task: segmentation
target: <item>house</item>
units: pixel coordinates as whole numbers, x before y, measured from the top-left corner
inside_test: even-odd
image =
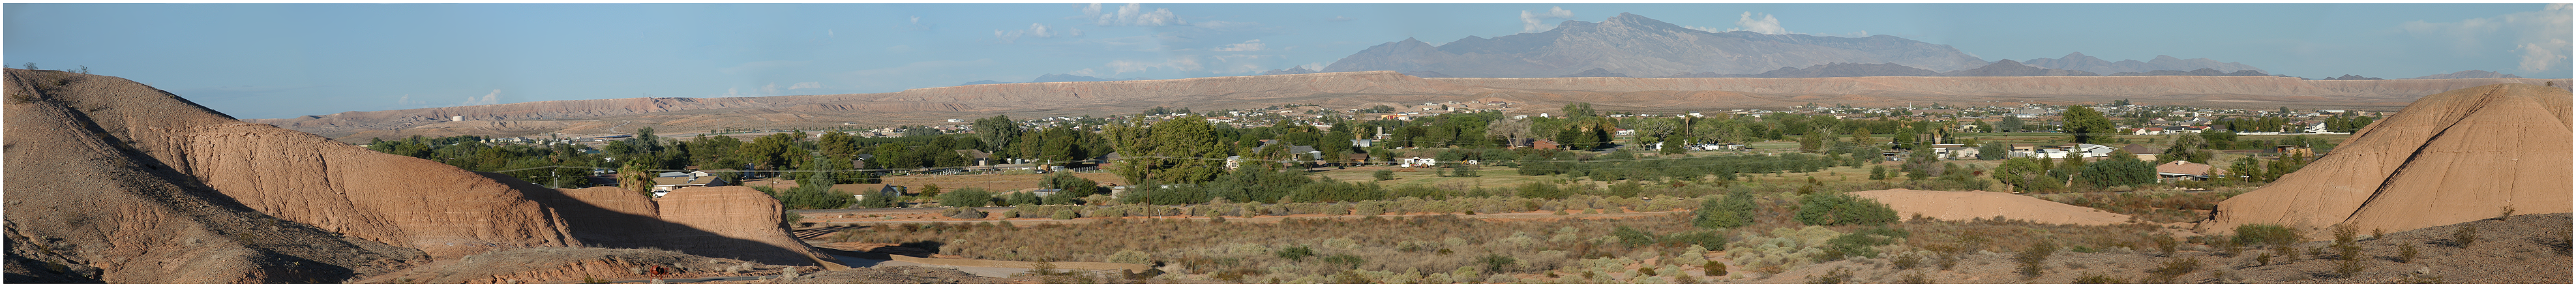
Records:
[[[852,194],[854,198],[860,201],[865,201],[871,196],[899,197],[907,194],[907,190],[904,186],[900,186],[885,184],[843,184],[839,185],[835,185],[834,189]]]
[[[2141,160],[2151,161],[2155,160],[2157,156],[2161,154],[2161,150],[2138,144],[2129,144],[2118,149],[2132,154],[2136,157]]]
[[[1229,156],[1225,158],[1224,163],[1224,167],[1229,170],[1238,169],[1243,158],[1244,157],[1237,155],[1239,156]]]
[[[1953,154],[1963,149],[1974,149],[1965,147],[1961,144],[1934,144],[1928,146],[1932,151],[1935,157],[1941,159],[1953,159],[1957,157]]]
[[[2161,135],[2169,133],[2165,129],[2156,127],[2149,127],[2147,128],[2141,128],[2137,129],[2132,133],[2135,135]]]
[[[1976,159],[1982,152],[1979,147],[1971,147],[1961,146],[1948,149],[1944,154],[1947,159]]]
[[[2183,161],[2173,161],[2168,163],[2157,165],[2156,169],[2160,182],[2166,182],[2178,180],[2207,180],[2210,176],[2224,173],[2210,165]]]
[[[1437,160],[1432,158],[1418,157],[1406,157],[1404,158],[1399,158],[1398,161],[1400,167],[1430,167],[1437,164]]]
[[[1370,154],[1362,153],[1353,153],[1349,154],[1345,154],[1345,161],[1349,162],[1349,165],[1364,165],[1369,163],[1370,158]]]
[[[2079,143],[2072,152],[2080,154],[2083,157],[2106,157],[2120,149],[2113,147],[2101,145]]]

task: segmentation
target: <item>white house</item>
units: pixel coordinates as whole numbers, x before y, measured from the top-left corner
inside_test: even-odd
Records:
[[[1429,167],[1437,164],[1437,160],[1433,158],[1415,157],[1398,158],[1400,168],[1401,167]]]

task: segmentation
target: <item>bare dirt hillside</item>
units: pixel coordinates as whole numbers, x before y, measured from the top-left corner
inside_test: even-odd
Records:
[[[661,207],[720,206],[730,212],[703,212],[681,221],[631,213],[636,204],[601,196],[581,197],[496,174],[469,172],[433,161],[383,154],[302,132],[237,121],[160,90],[120,78],[60,72],[10,69],[7,75],[7,178],[9,282],[195,283],[338,282],[419,264],[505,249],[605,245],[633,248],[666,248],[701,256],[739,258],[784,265],[816,265],[800,243],[781,244],[775,200],[760,202],[744,197],[666,200]],[[687,247],[731,243],[769,248],[691,248]],[[627,230],[632,226],[659,226],[645,231]],[[768,209],[730,209],[766,204]]]
[[[1909,218],[1918,215],[1935,219],[1963,221],[1980,218],[1994,218],[2015,219],[2050,224],[2102,225],[2129,223],[2130,216],[2013,194],[1979,191],[1931,191],[1898,189],[1852,192],[1846,194],[1870,198],[1888,205],[1902,217]]]
[[[1153,80],[992,84],[917,89],[888,93],[729,98],[638,98],[534,102],[493,105],[342,113],[282,119],[248,119],[353,142],[380,137],[467,135],[513,136],[549,133],[605,135],[630,132],[646,126],[666,131],[704,130],[713,128],[822,127],[857,125],[931,124],[953,119],[988,117],[995,114],[1038,117],[1134,113],[1152,106],[1189,107],[1201,110],[1268,107],[1283,104],[1318,104],[1333,109],[1364,108],[1378,103],[1521,101],[1526,109],[1552,109],[1564,103],[1587,102],[1614,110],[1656,112],[1785,107],[1812,103],[1882,106],[1929,102],[1966,103],[1992,102],[2101,103],[2125,98],[2144,104],[2263,108],[2285,106],[2310,108],[2395,109],[2419,97],[2447,90],[2498,83],[2537,84],[2565,79],[2435,79],[2314,81],[2280,77],[2152,76],[2116,77],[1865,77],[1829,78],[1421,78],[1383,71]],[[563,121],[562,128],[534,121]],[[460,116],[468,122],[443,123]]]
[[[2242,224],[2278,224],[2304,230],[2313,238],[2334,224],[2351,223],[2363,230],[2408,230],[2508,215],[2571,212],[2571,144],[2570,91],[2562,88],[2523,84],[2499,84],[2454,90],[2425,97],[2395,115],[2358,132],[2326,156],[2264,188],[2222,201],[2212,219],[2198,226],[2204,232],[2229,230]]]

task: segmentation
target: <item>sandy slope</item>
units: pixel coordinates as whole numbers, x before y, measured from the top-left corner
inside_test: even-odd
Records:
[[[2396,115],[2380,121],[2357,133],[2327,156],[2263,188],[2222,201],[2212,220],[2199,225],[2203,233],[2228,230],[2243,224],[2279,224],[2305,230],[2314,238],[2333,224],[2352,223],[2363,229],[2407,230],[2495,217],[2508,212],[2523,214],[2571,212],[2571,145],[2570,92],[2564,88],[2519,84],[2499,84],[2450,91],[2423,98]]]

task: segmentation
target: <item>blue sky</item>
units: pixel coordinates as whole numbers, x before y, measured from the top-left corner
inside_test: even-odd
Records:
[[[2475,69],[2539,78],[2570,78],[2570,10],[2561,4],[1187,4],[430,4],[6,4],[0,61],[56,70],[87,66],[93,73],[132,78],[240,118],[276,118],[344,112],[536,101],[641,97],[718,97],[888,92],[985,80],[1021,82],[1049,73],[1153,79],[1244,75],[1299,66],[1319,67],[1370,46],[1412,37],[1439,45],[1466,36],[1492,37],[1546,30],[1565,20],[1599,21],[1625,11],[1692,28],[1842,36],[1889,35],[1954,47],[1987,60],[2053,58],[2076,52],[2114,61],[2166,55],[2246,63],[2277,74],[2316,78],[2351,74],[2396,79]]]

